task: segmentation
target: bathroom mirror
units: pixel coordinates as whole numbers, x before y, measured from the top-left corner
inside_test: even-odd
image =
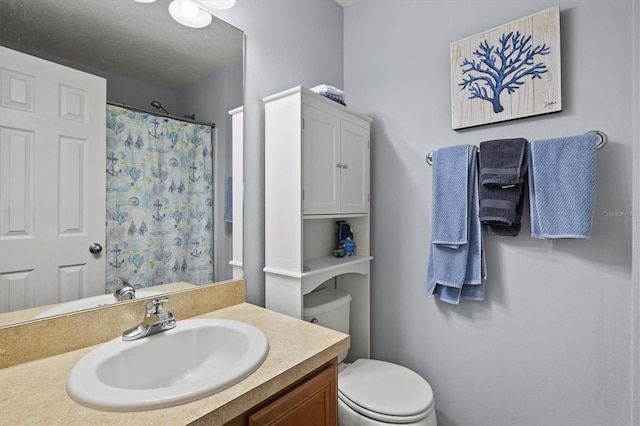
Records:
[[[228,222],[228,178],[231,174],[231,117],[228,112],[242,106],[244,93],[244,33],[213,15],[213,22],[205,28],[188,28],[172,19],[168,11],[170,0],[158,0],[150,3],[131,0],[0,0],[0,45],[5,47],[102,77],[107,80],[107,102],[139,112],[162,116],[167,112],[174,118],[215,124],[214,163],[213,225],[215,245],[215,274],[210,282],[232,279],[231,259],[233,226],[240,232],[242,225]],[[13,310],[0,314],[0,327],[32,319]],[[164,291],[179,290],[190,284],[169,285],[144,288],[153,296]],[[76,301],[75,305],[79,310],[95,307],[89,302]],[[7,291],[0,286],[0,298],[7,297]],[[33,306],[24,311],[33,311]]]

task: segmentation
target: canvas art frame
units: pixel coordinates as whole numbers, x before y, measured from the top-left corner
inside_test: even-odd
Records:
[[[459,129],[554,112],[562,111],[561,80],[560,22],[559,5],[458,41],[451,43],[451,85],[452,129]]]

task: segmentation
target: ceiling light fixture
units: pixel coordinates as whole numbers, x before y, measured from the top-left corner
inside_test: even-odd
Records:
[[[169,6],[169,12],[173,19],[183,25],[193,28],[204,28],[212,22],[212,15],[201,9],[196,3],[191,0],[173,0]]]
[[[144,3],[152,3],[156,1],[157,0],[134,0],[135,2]]]
[[[236,1],[237,0],[199,0],[198,3],[205,7],[210,7],[213,9],[227,9],[231,8],[235,5]]]

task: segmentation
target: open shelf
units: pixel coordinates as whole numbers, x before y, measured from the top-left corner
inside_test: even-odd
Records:
[[[303,215],[303,219],[341,219],[354,218],[367,217],[370,215],[367,213],[360,213],[346,214],[307,214]]]
[[[325,273],[329,271],[335,271],[339,274],[346,273],[350,273],[349,269],[357,268],[359,263],[368,262],[373,259],[371,256],[360,256],[356,255],[338,258],[330,256],[304,260],[302,277],[308,277],[316,274]]]

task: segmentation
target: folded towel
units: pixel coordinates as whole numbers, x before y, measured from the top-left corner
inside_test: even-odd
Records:
[[[499,225],[488,223],[485,224],[488,234],[492,235],[501,236],[518,236],[520,232],[521,228],[521,220],[525,198],[525,194],[524,183],[522,184],[517,184],[522,188],[518,189],[520,192],[520,197],[516,206],[514,219],[511,225]]]
[[[589,133],[584,135],[536,141],[531,142],[529,152],[529,192],[531,216],[532,237],[543,239],[568,238],[589,239],[592,226],[593,207],[595,196],[596,148],[597,134]]]
[[[337,95],[327,92],[319,92],[319,94],[325,97],[343,105],[346,106],[346,104],[342,95]]]
[[[483,256],[481,227],[478,215],[479,208],[478,202],[476,156],[477,147],[469,145],[461,145],[437,150],[433,157],[433,205],[432,240],[428,268],[427,290],[429,294],[437,294],[441,301],[456,304],[462,299],[484,300],[486,270]]]
[[[314,87],[310,89],[312,91],[316,93],[325,92],[336,95],[340,96],[344,96],[344,91],[333,86],[325,84],[321,84]]]
[[[526,172],[525,151],[527,140],[522,138],[493,140],[480,143],[479,162],[480,185],[509,185],[522,183]]]
[[[480,185],[479,190],[480,219],[482,223],[490,225],[501,226],[510,226],[517,220],[517,206],[523,196],[523,184],[517,184],[509,187],[510,188],[491,187]]]
[[[520,223],[524,198],[523,183],[527,168],[527,159],[526,155],[527,141],[522,138],[486,141],[481,143],[479,157],[480,179],[479,195],[480,211],[479,215],[481,222],[487,225],[488,232],[495,235],[512,236],[518,236],[521,227]]]

